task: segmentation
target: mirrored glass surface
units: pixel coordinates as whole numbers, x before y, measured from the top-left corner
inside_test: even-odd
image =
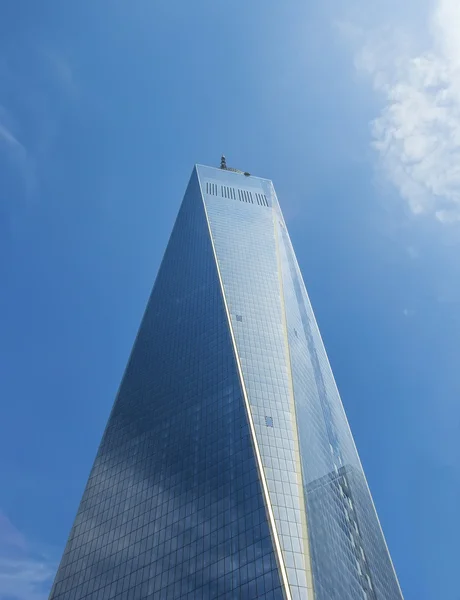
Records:
[[[52,600],[96,600],[250,599],[281,600],[283,596],[238,373],[199,185],[194,171],[183,202],[93,467],[50,596]]]

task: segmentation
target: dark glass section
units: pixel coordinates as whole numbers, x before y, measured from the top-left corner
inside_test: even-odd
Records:
[[[96,600],[252,599],[279,600],[283,597],[226,316],[197,178],[194,172],[185,196],[124,377],[81,502],[50,596],[52,600]]]

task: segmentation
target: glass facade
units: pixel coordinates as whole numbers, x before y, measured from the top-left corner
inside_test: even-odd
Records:
[[[53,585],[50,600],[238,599],[293,600],[402,600],[402,596],[272,183],[231,171],[199,166],[195,167],[177,219]]]
[[[229,330],[196,174],[193,174],[181,208],[93,467],[51,593],[52,600],[228,599],[243,598],[283,599],[279,575],[263,498]]]

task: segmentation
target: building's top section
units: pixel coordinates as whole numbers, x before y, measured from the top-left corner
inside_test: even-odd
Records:
[[[272,207],[278,204],[272,182],[270,180],[252,176],[236,169],[231,169],[227,167],[225,157],[222,157],[221,164],[219,168],[200,165],[196,165],[196,169],[202,192],[205,196],[220,198],[223,200],[240,200],[248,205]]]

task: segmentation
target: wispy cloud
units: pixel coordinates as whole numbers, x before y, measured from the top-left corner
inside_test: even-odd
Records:
[[[48,597],[48,593],[55,570],[55,563],[41,551],[33,547],[4,514],[0,511],[0,600],[44,600]]]
[[[13,155],[17,158],[25,159],[27,155],[26,150],[22,143],[18,140],[17,136],[14,132],[14,128],[11,123],[12,120],[9,113],[4,106],[0,105],[0,152],[3,152],[7,154]]]
[[[429,40],[424,49],[414,52],[413,48],[421,41],[412,38],[408,32],[385,29],[361,35],[362,44],[356,58],[357,68],[370,76],[375,90],[383,97],[384,107],[371,125],[373,140],[372,144],[378,154],[380,163],[387,177],[397,188],[414,214],[427,213],[434,215],[441,222],[451,222],[460,221],[460,3],[456,0],[436,0],[433,10],[427,17],[428,21]]]
[[[35,161],[19,138],[11,124],[12,120],[8,111],[4,107],[0,105],[0,168],[2,165],[2,161],[6,161],[7,168],[10,172],[14,172],[18,175],[23,192],[28,198],[36,189],[37,183],[35,169]]]
[[[16,150],[19,150],[24,153],[24,149],[21,143],[17,140],[9,129],[5,125],[0,122],[0,140],[7,146]]]
[[[0,171],[3,167],[2,177],[8,176],[10,197],[14,195],[16,202],[11,203],[10,209],[17,209],[18,202],[34,198],[37,194],[42,173],[47,167],[59,129],[61,117],[68,110],[73,110],[78,94],[71,67],[62,54],[52,48],[38,45],[28,49],[21,48],[0,50],[0,78],[3,83],[0,93]]]
[[[75,81],[74,75],[69,63],[62,54],[56,51],[55,49],[49,47],[41,49],[41,54],[43,55],[43,59],[53,79],[62,92],[67,93],[70,98],[78,94],[78,88]]]

